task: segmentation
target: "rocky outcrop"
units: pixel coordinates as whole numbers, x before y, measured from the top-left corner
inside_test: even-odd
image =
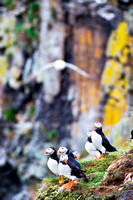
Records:
[[[119,185],[123,183],[125,183],[129,181],[133,182],[133,178],[132,180],[133,174],[132,172],[133,168],[133,150],[132,150],[127,153],[127,154],[122,157],[118,159],[113,163],[109,166],[104,176],[102,183],[104,185]]]

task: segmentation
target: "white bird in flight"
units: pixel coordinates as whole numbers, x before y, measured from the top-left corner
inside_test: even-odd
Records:
[[[53,67],[57,70],[60,71],[66,68],[67,67],[73,70],[74,70],[83,76],[89,79],[93,79],[88,73],[82,70],[78,67],[70,63],[68,63],[62,60],[57,60],[57,61],[50,63],[49,63],[45,65],[37,72],[36,71],[36,75],[35,73],[33,78],[32,76],[31,79],[36,77],[46,70],[47,70]]]

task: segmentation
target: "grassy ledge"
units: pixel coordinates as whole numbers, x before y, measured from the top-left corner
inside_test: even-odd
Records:
[[[115,177],[115,173],[117,174],[118,172],[114,170],[113,172],[109,172],[107,170],[109,166],[113,163],[113,165],[116,164],[116,169],[118,168],[117,163],[124,163],[120,165],[123,171],[121,172],[119,169],[120,175],[124,172],[123,168],[126,167],[125,172],[123,175],[124,178],[128,170],[132,170],[133,172],[133,150],[131,152],[131,149],[133,149],[133,144],[132,143],[127,146],[125,146],[121,148],[118,152],[115,152],[109,155],[105,155],[103,159],[99,160],[94,159],[87,161],[79,160],[80,163],[87,176],[89,182],[85,182],[81,179],[80,182],[75,184],[74,185],[70,191],[62,190],[62,186],[58,184],[58,180],[55,178],[47,178],[43,179],[42,184],[38,186],[38,195],[36,199],[37,200],[63,200],[85,200],[83,199],[92,200],[113,200],[117,199],[119,200],[119,196],[122,196],[119,194],[125,187],[123,184],[124,179],[118,180],[122,177],[117,177],[117,180],[113,179],[114,182],[112,184],[108,181],[111,184],[107,184],[103,182],[103,178],[106,172],[107,173],[108,172],[108,176],[110,175],[109,180],[113,173],[114,178]],[[68,182],[67,178],[65,182]],[[130,192],[128,192],[129,196]],[[128,188],[132,187],[130,186],[131,187],[127,187]],[[124,162],[125,160],[125,165]]]

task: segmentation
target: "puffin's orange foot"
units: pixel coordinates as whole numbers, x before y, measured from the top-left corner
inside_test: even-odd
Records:
[[[69,180],[69,183],[63,185],[63,189],[64,187],[67,191],[68,190],[73,186],[74,181]]]
[[[75,180],[74,183],[78,183],[79,181],[80,180]]]
[[[62,179],[57,182],[60,184],[64,183],[64,181],[66,180]]]
[[[104,154],[103,156],[103,152],[100,157],[97,158],[98,161],[100,159],[103,158]]]
[[[61,176],[57,175],[57,179],[61,178],[59,177]]]
[[[66,190],[67,190],[71,189],[73,185],[73,181],[72,181],[68,183],[63,186]]]

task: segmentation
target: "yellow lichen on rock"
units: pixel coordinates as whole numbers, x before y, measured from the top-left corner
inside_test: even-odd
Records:
[[[0,82],[3,83],[5,79],[6,72],[8,64],[7,63],[6,57],[4,56],[0,56]]]
[[[110,131],[114,124],[118,123],[122,118],[127,109],[126,95],[128,87],[128,76],[125,69],[124,65],[128,60],[128,55],[130,51],[129,45],[131,37],[128,35],[127,28],[127,23],[124,21],[119,24],[117,30],[113,31],[109,39],[107,47],[106,55],[108,59],[107,60],[105,64],[105,67],[102,76],[102,83],[105,93],[108,97],[104,109],[103,123],[105,127],[105,134],[107,135],[109,131]]]
[[[106,65],[105,63],[105,67],[102,77],[102,83],[105,87],[106,88],[110,87],[109,86],[114,84],[120,77],[123,70],[123,69],[122,65],[115,60],[111,59],[112,60],[107,60]]]
[[[107,56],[115,56],[113,57],[119,56],[117,57],[121,56],[122,51],[125,46],[129,41],[130,37],[127,32],[127,23],[124,21],[120,23],[117,29],[118,30],[113,31],[109,39],[107,48],[106,53]]]

